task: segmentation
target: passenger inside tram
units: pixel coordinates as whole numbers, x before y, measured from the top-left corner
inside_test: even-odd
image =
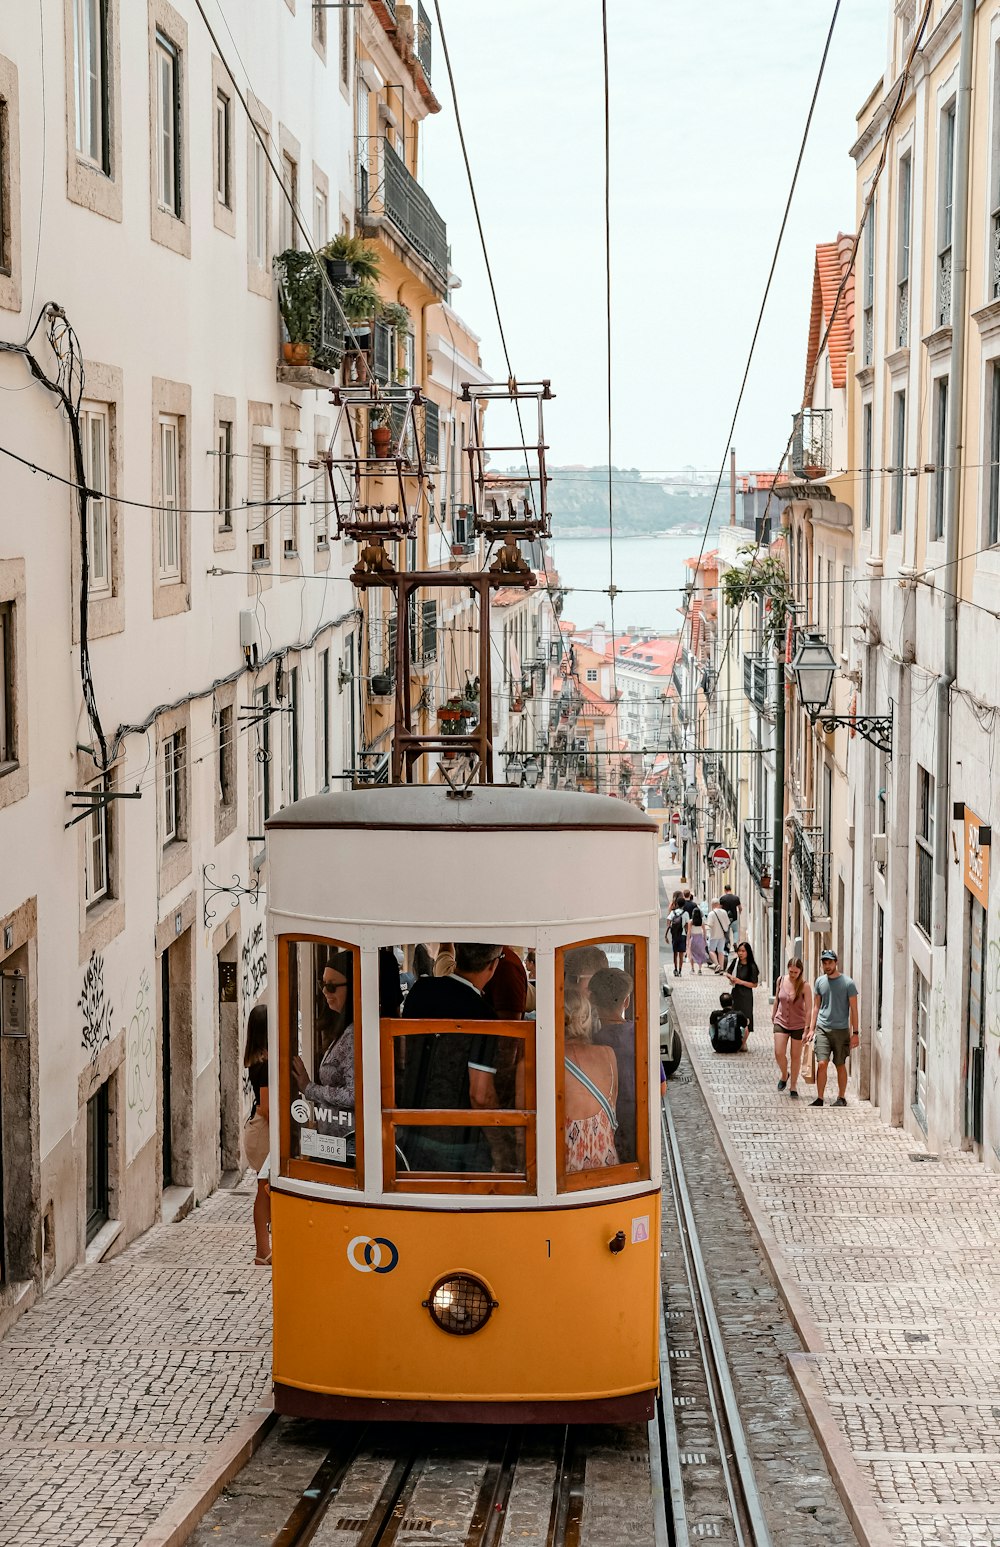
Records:
[[[564,956],[564,980],[567,988],[571,986],[579,988],[586,997],[589,993],[590,980],[595,972],[609,967],[609,960],[605,951],[598,946],[588,945],[567,950]]]
[[[595,972],[589,981],[589,992],[594,1021],[593,1039],[595,1044],[611,1048],[615,1054],[619,1078],[619,1097],[617,1105],[619,1120],[616,1142],[619,1160],[624,1162],[636,1160],[636,1086],[635,1025],[632,1003],[634,984],[632,977],[620,968],[608,967]]]
[[[402,1068],[397,1070],[397,1104],[403,1108],[488,1110],[500,1106],[497,1090],[497,1040],[484,1025],[481,1031],[410,1035],[400,1040]],[[502,945],[460,942],[454,946],[455,968],[444,976],[418,979],[408,994],[403,1010],[403,1019],[491,1022],[499,1017],[485,995],[503,954]],[[400,1127],[399,1141],[411,1170],[441,1172],[488,1172],[507,1168],[500,1131],[468,1126]]]
[[[578,985],[565,987],[564,998],[565,1041],[565,1167],[567,1174],[614,1166],[620,1163],[615,1137],[617,1127],[618,1065],[613,1049],[593,1043],[593,1014],[590,1001]]]
[[[335,1153],[332,1145],[318,1142],[323,1136],[336,1135],[344,1139],[354,1125],[355,1079],[353,955],[352,951],[314,947],[311,951],[319,968],[318,993],[321,1003],[312,1006],[314,1079],[299,1052],[293,1053],[291,1060],[292,1080],[300,1096],[312,1104],[311,1122],[300,1130],[300,1153],[326,1159],[346,1159],[346,1153]]]

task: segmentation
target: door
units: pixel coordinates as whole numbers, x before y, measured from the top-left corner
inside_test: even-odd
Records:
[[[173,1175],[171,1096],[170,1013],[170,975],[169,950],[164,950],[161,957],[161,1076],[162,1098],[162,1184],[165,1188],[173,1183]]]
[[[970,896],[970,963],[966,1024],[965,1069],[965,1137],[982,1144],[985,1059],[986,943],[986,913],[980,902]]]

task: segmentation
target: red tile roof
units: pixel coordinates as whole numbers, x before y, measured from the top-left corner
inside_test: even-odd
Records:
[[[813,378],[816,367],[820,343],[825,329],[833,317],[826,346],[830,359],[831,381],[834,388],[844,388],[846,384],[846,357],[853,350],[855,285],[853,271],[848,269],[854,238],[841,232],[834,242],[818,244],[816,253],[806,366],[803,406],[811,406],[814,385]],[[836,297],[846,274],[844,289],[838,305]]]

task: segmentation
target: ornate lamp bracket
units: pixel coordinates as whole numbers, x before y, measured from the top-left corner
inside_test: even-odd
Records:
[[[238,875],[234,874],[230,885],[224,885],[216,882],[214,878],[215,864],[205,864],[203,868],[203,886],[204,890],[203,909],[204,927],[209,928],[216,917],[216,910],[211,905],[218,896],[225,895],[230,898],[230,909],[237,907],[241,899],[245,897],[256,907],[260,897],[260,871],[255,869],[253,883],[246,885],[242,884]]]
[[[888,715],[882,716],[860,714],[848,715],[831,715],[821,712],[815,717],[825,732],[832,733],[838,726],[845,726],[854,731],[878,750],[888,756],[892,756],[892,739],[893,719],[891,711]]]

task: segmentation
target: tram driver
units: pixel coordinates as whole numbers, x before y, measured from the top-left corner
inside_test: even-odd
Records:
[[[404,1064],[399,1080],[399,1105],[404,1108],[487,1110],[498,1107],[496,1084],[496,1039],[485,1026],[481,1032],[412,1035],[402,1039]],[[424,1020],[495,1021],[496,1012],[483,995],[503,954],[502,945],[460,942],[455,945],[455,970],[445,976],[418,979],[408,994],[403,1010],[403,1018]],[[490,1172],[502,1164],[501,1154],[494,1155],[495,1131],[480,1127],[432,1126],[400,1129],[400,1142],[411,1170],[441,1172]]]

